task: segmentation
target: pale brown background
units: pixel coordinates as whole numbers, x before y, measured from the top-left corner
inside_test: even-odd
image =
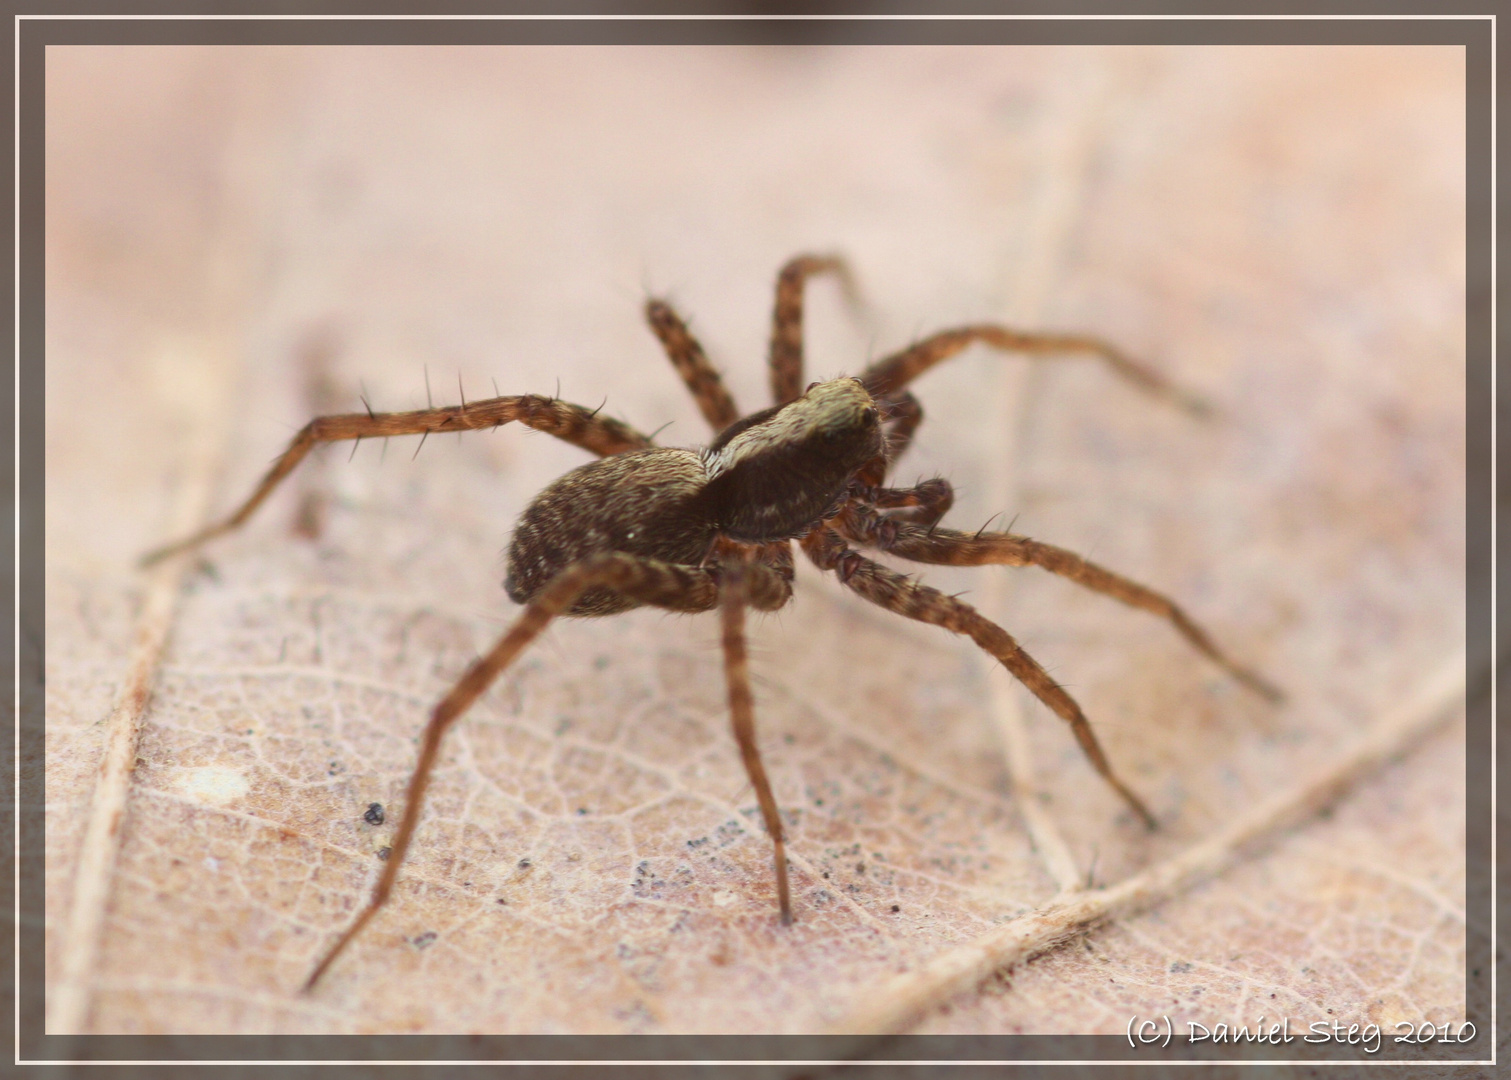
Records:
[[[1221,423],[1195,423],[1074,360],[1021,377],[1022,361],[973,351],[918,383],[928,421],[900,476],[948,474],[961,494],[951,521],[972,528],[1002,510],[1019,531],[1079,550],[1179,598],[1231,648],[1291,691],[1278,712],[1245,695],[1156,621],[1029,570],[928,571],[1002,620],[1084,703],[1117,765],[1165,823],[1149,836],[1094,775],[1057,719],[1024,700],[1046,806],[1095,882],[1113,882],[1191,843],[1337,749],[1463,644],[1464,62],[1462,49],[51,49],[48,55],[47,775],[50,965],[77,874],[77,842],[144,584],[132,560],[166,537],[180,485],[211,469],[217,512],[230,508],[313,411],[423,406],[427,369],[436,400],[553,390],[689,445],[705,430],[638,312],[648,290],[676,300],[747,409],[762,405],[770,279],[792,253],[836,249],[853,261],[868,307],[850,316],[827,284],[810,290],[810,364],[816,377],[848,372],[930,330],[970,320],[1014,319],[1105,334],[1226,407]],[[807,1031],[838,1020],[882,977],[1046,901],[1056,888],[1025,836],[990,722],[995,671],[965,641],[883,615],[808,573],[793,606],[756,629],[759,729],[779,800],[790,815],[798,924],[776,927],[768,849],[726,725],[714,620],[649,613],[559,625],[454,733],[397,899],[309,999],[294,990],[367,890],[392,827],[364,824],[364,808],[399,798],[426,709],[510,618],[499,553],[525,500],[584,454],[513,427],[454,439],[330,449],[189,575],[148,718],[94,987],[96,1031]],[[1204,1021],[1461,1019],[1464,1003],[1463,725],[1454,723],[1316,822],[1214,882],[1033,963],[926,1021],[925,1031],[1121,1032],[1130,1012]],[[291,535],[297,508],[323,498],[325,531],[316,543]],[[309,341],[336,343],[323,389]]]

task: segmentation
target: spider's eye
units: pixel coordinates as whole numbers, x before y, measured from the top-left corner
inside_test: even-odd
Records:
[[[874,406],[866,408],[862,415],[864,423],[868,426],[874,425],[878,422],[879,416],[878,410]]]
[[[805,394],[813,390],[816,386],[820,385],[819,381],[815,381],[808,384],[804,391]]]

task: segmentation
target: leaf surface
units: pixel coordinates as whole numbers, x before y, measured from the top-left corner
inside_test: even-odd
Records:
[[[329,51],[59,50],[49,59],[47,635],[49,971],[81,875],[108,875],[109,906],[89,981],[89,1029],[112,1032],[809,1032],[839,1021],[881,979],[1047,903],[1060,887],[1015,802],[995,724],[1016,707],[1045,815],[1078,875],[1108,885],[1181,851],[1336,752],[1464,641],[1464,65],[1455,49]],[[1002,512],[1015,530],[1080,552],[1176,598],[1233,653],[1286,687],[1279,711],[1234,685],[1157,620],[1034,570],[927,570],[925,579],[997,617],[1083,704],[1116,767],[1163,823],[1149,835],[1089,767],[1064,727],[961,639],[884,614],[806,570],[793,605],[753,629],[759,736],[791,834],[796,925],[777,926],[768,843],[727,728],[716,620],[649,612],[556,624],[448,737],[420,834],[391,903],[310,997],[295,991],[379,873],[427,710],[515,614],[500,586],[508,530],[533,493],[585,455],[524,429],[320,450],[244,529],[188,564],[145,720],[115,867],[75,864],[106,732],[148,590],[132,560],[163,540],[186,476],[212,476],[216,513],[232,509],[307,417],[324,410],[407,409],[507,393],[556,393],[687,446],[707,438],[701,420],[639,316],[647,291],[682,309],[746,411],[766,403],[765,345],[775,269],[800,250],[844,252],[867,301],[850,315],[829,283],[809,287],[809,377],[846,373],[939,327],[1008,318],[1105,336],[1221,405],[1222,418],[1204,424],[1140,395],[1088,360],[1038,365],[973,349],[917,383],[928,419],[897,475],[951,477],[960,529]],[[926,1019],[923,1031],[1119,1032],[1134,1012],[1212,1022],[1462,1020],[1464,1005],[1464,727],[1454,722],[1346,798],[1333,815],[1286,834],[1223,877],[1028,964]]]

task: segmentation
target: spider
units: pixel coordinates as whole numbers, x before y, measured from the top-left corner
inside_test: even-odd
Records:
[[[645,604],[683,613],[719,610],[732,730],[771,841],[781,923],[793,921],[782,822],[757,746],[744,626],[746,608],[775,612],[792,598],[794,540],[811,561],[864,599],[899,615],[968,636],[1068,724],[1091,765],[1151,829],[1156,818],[1113,770],[1080,707],[1008,633],[967,604],[865,557],[856,546],[931,564],[1036,566],[1167,620],[1188,642],[1248,688],[1273,701],[1281,696],[1271,684],[1230,660],[1172,600],[1066,550],[1007,532],[962,532],[938,526],[954,500],[950,482],[935,478],[909,488],[885,487],[888,471],[909,444],[924,412],[906,386],[926,370],[976,343],[1037,356],[1090,353],[1140,389],[1199,413],[1203,404],[1100,339],[972,325],[935,334],[871,365],[859,376],[803,384],[803,300],[807,278],[832,273],[850,289],[848,265],[836,256],[803,255],[788,261],[778,275],[769,361],[773,405],[743,416],[687,325],[664,300],[648,300],[646,318],[716,436],[701,449],[662,447],[626,424],[575,404],[535,395],[507,396],[403,413],[357,413],[317,417],[302,429],[242,505],[222,521],[143,557],[146,565],[188,550],[241,526],[314,446],[331,441],[484,429],[516,421],[599,455],[546,487],[525,509],[511,538],[504,589],[524,609],[490,651],[475,661],[430,714],[388,858],[367,904],[324,955],[303,986],[307,993],[388,899],[415,831],[444,734],[555,617],[613,615]]]

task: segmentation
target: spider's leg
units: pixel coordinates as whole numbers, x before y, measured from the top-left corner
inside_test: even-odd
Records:
[[[754,557],[756,564],[769,570],[790,588],[794,578],[794,561],[790,541],[782,541],[759,546]],[[770,607],[762,607],[753,596],[751,603],[759,610],[775,610]]]
[[[485,429],[516,421],[603,456],[654,446],[650,439],[621,422],[578,405],[535,395],[520,395],[481,400],[460,406],[391,413],[364,412],[317,417],[303,428],[269,470],[248,499],[228,517],[183,540],[156,549],[141,558],[144,566],[193,548],[242,524],[315,446],[325,442],[406,435]]]
[[[945,515],[953,505],[954,495],[953,487],[948,480],[936,477],[922,482],[912,488],[897,488],[879,487],[860,489],[855,493],[861,501],[877,509],[894,511],[884,516],[890,520],[918,524],[930,528]]]
[[[910,446],[915,432],[923,418],[923,410],[917,398],[907,390],[900,390],[880,398],[878,402],[881,406],[883,415],[889,425],[886,430],[886,457],[889,468]]]
[[[984,324],[963,327],[937,333],[871,366],[860,378],[866,387],[878,399],[892,399],[896,392],[932,366],[960,352],[973,343],[980,342],[1001,350],[1021,352],[1040,357],[1055,357],[1068,354],[1090,354],[1102,360],[1116,373],[1147,393],[1167,400],[1198,416],[1211,413],[1211,406],[1200,398],[1177,386],[1153,369],[1129,357],[1108,342],[1091,336],[1027,332],[996,325]]]
[[[1141,800],[1115,775],[1082,709],[1058,683],[1003,630],[969,605],[885,567],[849,549],[837,532],[820,526],[801,540],[806,553],[819,568],[833,571],[846,586],[870,602],[908,618],[938,626],[957,634],[967,634],[985,651],[995,658],[1046,706],[1069,724],[1084,754],[1104,779],[1134,810],[1150,829],[1156,827],[1155,819]]]
[[[747,599],[747,575],[749,566],[738,553],[722,561],[719,595],[722,627],[722,637],[732,728],[746,772],[755,791],[765,825],[774,845],[774,862],[780,915],[783,925],[790,925],[792,919],[783,830],[778,808],[757,746],[744,626],[744,616]]]
[[[789,260],[780,271],[777,283],[769,357],[770,373],[775,405],[783,405],[798,398],[803,392],[804,344],[803,337],[803,306],[805,281],[811,274],[832,273],[837,275],[847,297],[853,302],[856,295],[852,276],[847,264],[837,256],[802,255]]]
[[[991,564],[1040,567],[1131,606],[1167,619],[1188,642],[1249,689],[1276,703],[1284,698],[1282,692],[1264,678],[1232,661],[1180,607],[1163,595],[1104,568],[1068,550],[1008,533],[993,532],[967,533],[941,528],[929,529],[885,517],[865,507],[851,503],[836,524],[843,535],[855,542],[922,563],[968,566]]]
[[[386,863],[367,905],[323,957],[303,987],[308,992],[388,899],[415,831],[442,740],[452,725],[553,619],[567,612],[582,594],[592,588],[607,587],[644,604],[676,611],[694,612],[711,610],[719,604],[719,574],[711,569],[669,564],[621,553],[606,553],[586,558],[564,569],[532,598],[512,626],[488,653],[474,662],[433,711],[422,736],[420,753],[406,792],[404,808]],[[753,567],[750,579],[751,602],[766,609],[778,607],[790,596],[790,586],[764,567]]]
[[[716,434],[740,418],[740,413],[732,397],[698,341],[693,336],[680,316],[665,301],[653,299],[646,302],[646,318],[672,363],[692,394],[701,412]]]

